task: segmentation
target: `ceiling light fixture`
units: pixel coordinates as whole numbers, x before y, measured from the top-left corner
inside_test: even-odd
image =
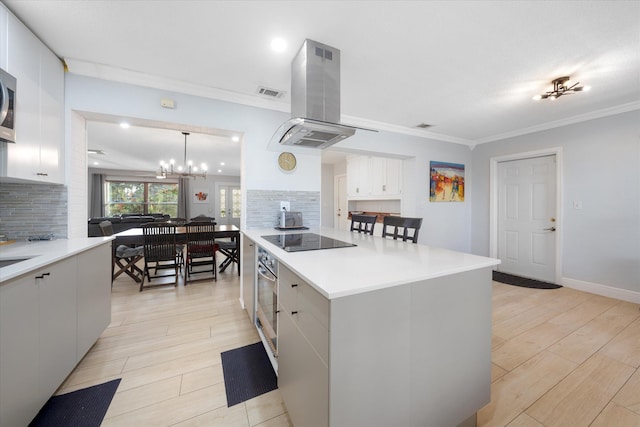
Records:
[[[532,99],[534,100],[547,99],[555,100],[561,96],[571,94],[576,92],[587,91],[590,89],[589,86],[579,86],[579,82],[572,84],[569,76],[565,76],[552,80],[553,87],[553,91],[548,91],[543,94],[534,96]]]
[[[184,136],[184,160],[183,165],[177,166],[174,170],[175,160],[171,159],[168,164],[161,160],[160,163],[160,171],[156,178],[163,179],[169,177],[191,177],[195,178],[200,177],[206,178],[207,168],[207,164],[202,163],[199,170],[197,166],[193,166],[193,162],[191,160],[187,161],[187,136],[191,134],[188,132],[181,132]]]

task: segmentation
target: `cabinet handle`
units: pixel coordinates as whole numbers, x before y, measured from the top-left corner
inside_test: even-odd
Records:
[[[43,173],[39,172],[35,174],[38,176],[48,176],[48,173]]]
[[[294,288],[298,286],[298,284],[294,284],[296,283],[290,285],[292,286],[290,287]]]
[[[298,311],[292,311],[291,314],[293,315],[298,314]]]
[[[386,185],[383,185],[382,187],[382,191],[386,191]]]
[[[48,272],[46,273],[41,274],[43,275],[37,276],[36,275],[35,279],[42,279],[46,276],[50,276],[50,273]]]

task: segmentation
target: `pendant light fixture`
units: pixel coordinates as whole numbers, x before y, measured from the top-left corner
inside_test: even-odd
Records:
[[[206,178],[207,166],[205,163],[201,163],[200,168],[194,166],[192,161],[187,159],[187,136],[191,134],[188,132],[181,132],[184,136],[184,160],[182,165],[175,166],[175,159],[170,159],[168,164],[162,160],[160,162],[160,171],[156,178],[163,179],[169,177],[173,178],[176,177],[193,177],[194,179],[198,177]]]
[[[588,86],[580,86],[579,82],[572,84],[569,76],[565,76],[553,80],[551,83],[553,84],[553,91],[548,91],[543,94],[534,96],[533,100],[547,99],[554,100],[561,96],[583,91],[587,91],[591,88]]]

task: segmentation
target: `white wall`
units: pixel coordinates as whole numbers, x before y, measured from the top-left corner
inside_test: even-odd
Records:
[[[471,203],[469,188],[474,183],[469,178],[471,174],[471,151],[468,146],[431,140],[383,131],[375,133],[360,130],[356,135],[335,146],[343,149],[364,154],[403,158],[403,191],[402,216],[423,217],[423,222],[419,237],[419,243],[466,252],[470,252],[470,223]],[[465,201],[461,203],[434,203],[429,201],[429,169],[431,160],[465,164],[466,189]]]
[[[67,73],[65,77],[65,107],[67,124],[74,112],[84,116],[91,112],[116,116],[139,118],[164,122],[225,129],[244,134],[241,146],[242,168],[242,194],[246,198],[246,190],[262,189],[266,190],[307,191],[320,191],[320,151],[297,153],[297,167],[294,173],[285,174],[280,171],[277,165],[277,157],[281,151],[267,150],[268,143],[275,130],[290,116],[285,113],[168,91],[103,80]],[[86,149],[84,135],[67,132],[67,148],[74,151],[77,146]],[[159,100],[163,98],[170,98],[176,101],[176,109],[161,108]],[[81,234],[81,227],[86,228],[86,214],[81,226],[77,224],[78,218],[70,218],[73,223],[68,226]],[[75,171],[86,169],[86,165],[71,164],[70,168]],[[245,217],[246,203],[243,203],[243,222]],[[68,186],[75,185],[72,179]]]
[[[477,146],[473,152],[472,195],[473,199],[471,249],[474,254],[489,255],[489,164],[492,157],[553,147],[562,147],[563,155],[562,222],[560,231],[563,246],[562,255],[562,279],[565,285],[596,291],[598,287],[610,287],[640,293],[640,110],[630,112],[500,141]],[[574,209],[574,201],[582,201],[582,209]]]

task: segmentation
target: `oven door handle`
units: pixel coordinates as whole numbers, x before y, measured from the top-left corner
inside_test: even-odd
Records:
[[[258,271],[257,269],[259,275],[266,280],[273,282],[276,282],[276,278],[273,276],[270,277],[266,275],[265,274],[261,268],[259,266]]]

